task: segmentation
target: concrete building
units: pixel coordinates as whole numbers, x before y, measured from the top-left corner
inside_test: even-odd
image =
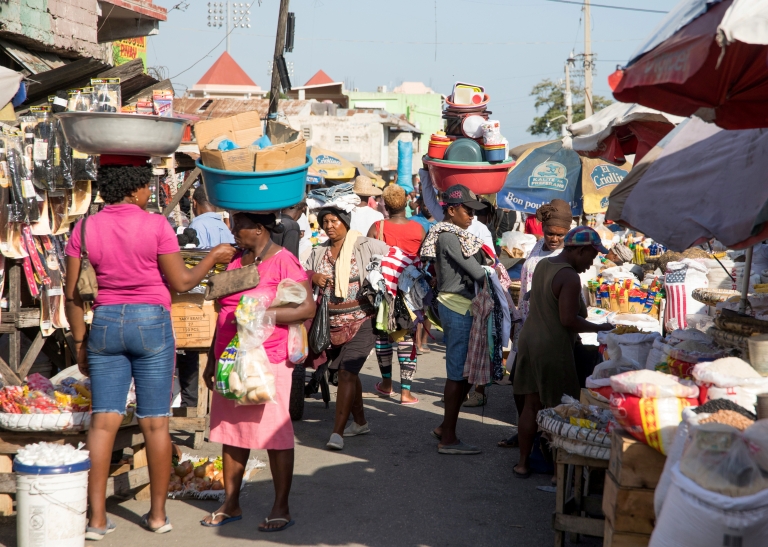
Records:
[[[45,72],[62,66],[67,60],[89,57],[110,63],[112,54],[111,41],[158,34],[159,22],[167,20],[167,10],[149,0],[0,0],[0,65],[27,74]]]
[[[264,90],[254,82],[226,50],[221,55],[195,85],[188,90],[187,96],[191,98],[208,98],[225,99],[229,98],[240,99],[262,98],[267,95],[268,90]]]
[[[348,99],[344,91],[344,86],[343,82],[335,81],[322,70],[320,70],[302,86],[292,88],[287,92],[287,96],[292,99],[305,100],[309,100],[314,99],[320,102],[329,101],[342,108],[348,108]]]
[[[444,127],[442,116],[444,97],[420,82],[405,82],[390,92],[384,86],[380,86],[376,92],[344,91],[349,99],[349,108],[360,109],[380,109],[398,115],[403,115],[407,121],[418,128],[424,135],[428,136]]]

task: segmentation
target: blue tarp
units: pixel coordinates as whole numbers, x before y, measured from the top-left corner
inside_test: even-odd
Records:
[[[507,176],[504,186],[497,194],[498,205],[503,208],[529,213],[534,213],[543,204],[555,199],[561,199],[570,203],[574,216],[582,215],[581,161],[577,153],[570,149],[564,149],[560,140],[525,153],[517,164]]]

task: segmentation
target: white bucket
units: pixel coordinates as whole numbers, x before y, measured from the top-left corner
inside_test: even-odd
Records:
[[[83,547],[85,542],[88,473],[90,459],[80,463],[67,466],[57,467],[28,466],[14,463],[16,474],[17,528],[17,547]]]

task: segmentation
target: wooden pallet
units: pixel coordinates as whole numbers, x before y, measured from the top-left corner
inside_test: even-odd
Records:
[[[120,450],[131,447],[133,451],[133,465],[124,464],[112,467],[106,493],[107,497],[133,495],[136,499],[149,500],[149,477],[144,439],[138,425],[124,427],[118,431],[115,441],[114,450]],[[42,432],[19,432],[0,430],[0,516],[7,516],[13,514],[13,497],[16,491],[16,479],[12,469],[12,457],[21,448],[29,444],[40,442],[76,445],[85,442],[86,432],[70,433]]]
[[[654,494],[666,460],[664,456],[654,449],[635,439],[622,430],[613,431],[611,457],[605,483],[602,506],[605,516],[604,547],[636,547],[648,545],[655,525]]]

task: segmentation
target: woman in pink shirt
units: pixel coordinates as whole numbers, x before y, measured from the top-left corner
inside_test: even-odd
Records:
[[[114,440],[125,413],[126,402],[132,379],[135,385],[137,404],[136,415],[146,443],[150,478],[151,509],[141,520],[141,525],[152,532],[165,533],[173,529],[165,513],[171,456],[169,421],[175,351],[170,311],[171,301],[168,285],[175,291],[185,292],[195,287],[216,263],[229,263],[236,250],[230,245],[216,246],[194,269],[187,269],[181,256],[175,233],[164,216],[150,214],[145,210],[150,196],[149,183],[153,174],[147,158],[102,155],[97,181],[100,195],[107,205],[102,211],[77,223],[67,246],[66,314],[74,337],[80,371],[91,378],[92,400],[92,417],[86,445],[92,460],[88,486],[90,514],[85,538],[98,541],[116,528],[107,516],[105,504],[106,488]],[[90,333],[86,333],[83,302],[77,290],[82,253],[86,253],[97,276],[98,294],[93,305],[94,315]],[[82,240],[82,222],[85,226],[85,246]]]
[[[288,326],[293,323],[302,323],[314,316],[316,308],[307,274],[294,255],[271,240],[272,233],[281,231],[282,225],[277,223],[275,214],[239,212],[233,216],[233,231],[238,247],[244,250],[234,258],[227,269],[232,270],[253,264],[257,265],[260,280],[257,288],[219,298],[220,311],[217,323],[215,341],[203,377],[209,389],[213,390],[217,359],[237,333],[235,311],[242,295],[263,296],[274,301],[280,280],[289,279],[302,284],[307,294],[304,303],[275,307],[275,330],[263,344],[275,378],[276,404],[240,405],[214,391],[210,416],[210,441],[222,443],[225,503],[200,523],[207,527],[217,527],[242,519],[239,495],[245,468],[251,449],[267,449],[276,497],[271,512],[257,529],[263,532],[278,532],[292,525],[288,502],[293,473],[294,455],[294,435],[289,409],[293,365],[288,359]]]

